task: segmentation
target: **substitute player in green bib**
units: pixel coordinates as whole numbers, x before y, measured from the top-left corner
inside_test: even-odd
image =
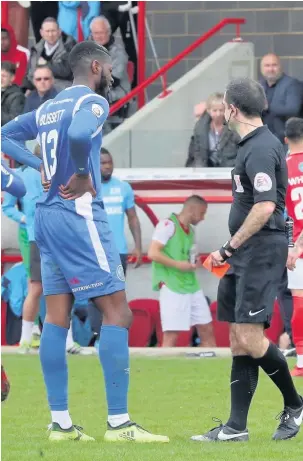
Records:
[[[196,326],[201,342],[201,346],[208,347],[215,346],[212,324],[212,320],[208,304],[198,282],[196,275],[196,256],[194,226],[204,219],[207,209],[207,203],[201,196],[193,195],[186,200],[180,215],[173,214],[167,219],[158,223],[155,229],[148,255],[152,262],[152,281],[153,289],[160,292],[160,309],[163,334],[163,347],[175,347],[180,331],[188,331],[192,326]]]

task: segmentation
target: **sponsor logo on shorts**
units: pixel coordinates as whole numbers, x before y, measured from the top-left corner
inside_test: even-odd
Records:
[[[124,272],[122,265],[119,265],[117,268],[116,273],[117,277],[123,282],[125,281],[125,277]]]
[[[79,284],[80,282],[78,278],[74,277],[73,278],[69,280],[69,283],[73,285]]]
[[[250,311],[249,314],[249,316],[254,316],[262,312],[263,310],[264,312],[264,308],[260,310],[255,312]]]
[[[96,288],[104,285],[103,284],[102,282],[97,282],[95,283],[94,283],[87,285],[74,288],[72,290],[73,293],[81,291],[85,291],[92,288]]]
[[[265,173],[261,172],[260,172],[258,173],[257,173],[254,179],[254,188],[259,192],[266,192],[272,189],[272,181],[269,175]]]

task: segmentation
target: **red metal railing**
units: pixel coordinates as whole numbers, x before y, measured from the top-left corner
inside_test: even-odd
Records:
[[[243,18],[225,18],[213,27],[185,49],[174,58],[172,59],[161,68],[149,77],[124,97],[122,98],[116,103],[111,106],[110,113],[114,113],[135,97],[138,96],[138,105],[140,109],[144,103],[144,90],[151,84],[161,76],[165,77],[162,81],[166,82],[166,73],[177,64],[185,57],[210,38],[216,34],[227,25],[236,25],[236,39],[240,39],[240,28],[241,24],[245,24],[246,20]],[[168,94],[166,84],[160,96],[161,98]],[[139,96],[143,94],[143,97]]]

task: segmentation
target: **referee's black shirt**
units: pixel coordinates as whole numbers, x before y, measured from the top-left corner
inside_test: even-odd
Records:
[[[240,141],[235,166],[232,172],[232,179],[233,201],[229,217],[229,228],[231,235],[234,235],[241,226],[255,203],[266,201],[270,201],[275,203],[276,207],[274,212],[262,230],[284,231],[285,227],[284,211],[285,209],[285,198],[288,180],[287,175],[287,168],[284,148],[281,143],[269,130],[266,126],[262,126],[251,132]]]

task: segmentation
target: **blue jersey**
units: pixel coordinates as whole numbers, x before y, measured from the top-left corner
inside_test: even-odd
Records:
[[[43,159],[44,167],[47,179],[51,180],[51,186],[49,192],[39,200],[37,204],[55,205],[79,214],[87,213],[91,214],[93,220],[103,219],[104,211],[101,205],[100,151],[102,140],[102,126],[108,115],[109,109],[107,101],[87,87],[83,86],[73,86],[62,91],[52,100],[48,101],[39,108],[36,113],[36,121]],[[69,150],[69,137],[73,119],[78,116],[78,129],[87,126],[87,121],[94,119],[91,135],[91,150],[89,156],[89,171],[97,194],[95,198],[84,196],[74,201],[68,201],[61,198],[58,193],[60,185],[65,185],[75,172],[75,166]]]
[[[124,276],[119,255],[115,247],[102,201],[101,190],[100,151],[102,139],[102,126],[108,115],[109,109],[107,101],[84,85],[78,85],[63,90],[52,100],[47,101],[35,111],[18,117],[3,128],[2,135],[6,154],[25,158],[24,163],[33,163],[29,152],[18,146],[18,142],[38,138],[40,143],[44,169],[47,179],[51,181],[50,189],[38,200],[35,215],[35,239],[40,251],[43,292],[47,295],[72,293],[79,301],[111,294],[124,289]],[[61,185],[66,185],[74,173],[81,174],[90,174],[96,193],[95,199],[89,192],[74,200],[64,200],[59,194]]]
[[[101,204],[100,152],[102,140],[102,126],[109,113],[109,106],[107,101],[84,85],[76,85],[61,91],[54,99],[46,101],[37,110],[20,116],[5,126],[2,130],[3,148],[4,152],[21,162],[28,164],[28,152],[23,146],[23,154],[19,155],[22,149],[17,142],[31,140],[38,137],[43,158],[43,165],[47,179],[51,180],[51,186],[49,192],[42,197],[38,204],[59,207],[96,220],[103,220],[105,213]],[[75,160],[72,156],[71,147],[71,140],[78,136],[78,154],[85,153],[88,158],[88,166],[86,171],[90,173],[97,194],[94,199],[88,194],[74,201],[63,200],[59,195],[59,185],[65,185],[76,171]],[[29,166],[37,166],[34,162],[38,161],[38,168],[41,162],[37,159]],[[89,132],[89,139],[86,138]]]
[[[21,178],[1,160],[1,190],[8,192],[15,197],[20,198],[24,196],[26,192],[25,186]]]
[[[128,251],[126,237],[124,231],[124,220],[125,212],[130,209],[135,207],[134,193],[130,185],[126,182],[113,177],[108,181],[102,183],[102,195],[105,208],[107,215],[110,228],[113,233],[115,242],[117,249],[120,254],[127,254]]]

